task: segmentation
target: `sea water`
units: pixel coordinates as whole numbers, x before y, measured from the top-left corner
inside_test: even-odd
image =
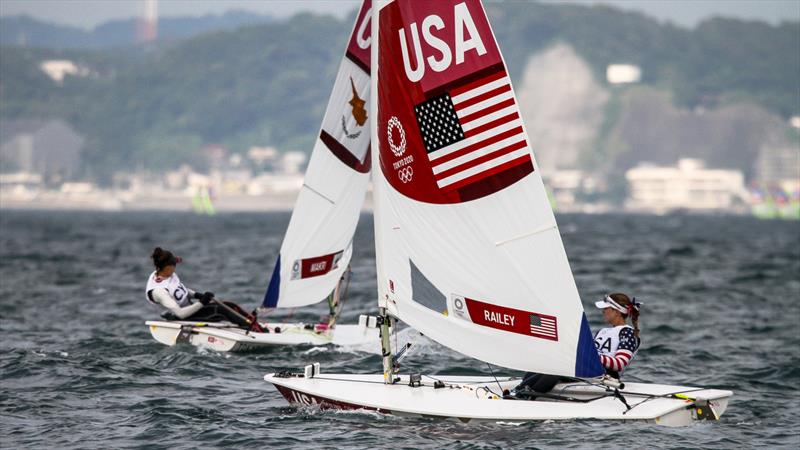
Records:
[[[522,424],[476,424],[396,417],[368,412],[341,412],[292,407],[261,377],[266,373],[320,361],[323,372],[376,373],[381,369],[380,357],[354,349],[290,347],[245,354],[224,354],[188,346],[166,347],[153,340],[143,322],[158,315],[144,300],[145,281],[152,269],[148,256],[159,245],[183,257],[178,273],[190,289],[209,290],[252,309],[262,299],[289,217],[288,213],[226,214],[208,217],[179,213],[16,212],[3,210],[0,219],[0,448],[199,448],[562,448],[566,447],[693,448],[800,448],[800,223],[735,217],[592,215],[560,215],[557,220],[592,329],[602,327],[601,313],[591,304],[608,292],[623,291],[642,301],[642,346],[627,375],[627,380],[714,387],[736,392],[722,420],[673,429],[642,423],[583,421],[545,422]],[[371,216],[363,215],[355,240],[352,283],[340,323],[354,323],[360,313],[376,313],[376,286]],[[403,369],[434,374],[490,374],[485,363],[457,354],[407,329],[397,340],[414,343]],[[275,319],[314,321],[327,310],[324,304],[274,315]]]

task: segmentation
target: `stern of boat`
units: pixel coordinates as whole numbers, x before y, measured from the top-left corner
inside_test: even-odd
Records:
[[[248,350],[254,347],[252,343],[242,339],[237,333],[226,329],[209,326],[205,323],[180,323],[164,321],[147,321],[146,324],[153,338],[157,341],[168,346],[184,343],[217,351],[223,352]]]
[[[684,400],[686,404],[679,408],[656,418],[653,422],[659,425],[671,427],[676,427],[687,426],[698,421],[718,421],[727,409],[729,401],[733,394],[731,391],[723,391],[713,390],[717,393],[713,399],[709,399],[698,395]]]

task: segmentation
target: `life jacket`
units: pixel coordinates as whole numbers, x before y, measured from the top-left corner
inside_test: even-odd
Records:
[[[149,277],[146,288],[146,299],[152,304],[159,304],[151,298],[151,291],[157,288],[165,288],[169,294],[181,308],[191,305],[191,302],[189,298],[189,292],[182,283],[176,273],[173,273],[169,278],[158,277],[155,270]]]
[[[614,357],[616,353],[619,349],[629,350],[632,354],[629,364],[634,359],[640,345],[641,340],[634,335],[634,328],[627,324],[614,327],[602,328],[596,335],[594,341],[599,354],[611,357]],[[624,369],[618,374],[621,375]]]

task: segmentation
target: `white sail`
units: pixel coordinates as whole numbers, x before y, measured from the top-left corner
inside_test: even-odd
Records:
[[[352,240],[363,203],[369,179],[370,161],[370,131],[371,113],[369,109],[370,87],[370,0],[365,0],[360,10],[336,79],[319,134],[310,159],[301,191],[297,199],[263,303],[264,307],[297,307],[322,301],[331,293],[349,264],[352,252]]]
[[[425,335],[465,355],[508,368],[569,376],[598,376],[603,373],[558,230],[525,132],[507,70],[479,0],[445,0],[433,2],[376,1],[373,23],[372,82],[374,121],[372,140],[377,143],[378,157],[373,158],[376,256],[380,306]]]

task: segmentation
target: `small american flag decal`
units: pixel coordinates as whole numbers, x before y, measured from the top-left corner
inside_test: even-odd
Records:
[[[557,340],[558,335],[557,332],[557,321],[556,317],[543,315],[535,313],[531,313],[530,316],[530,331],[532,335],[543,338]]]
[[[460,316],[463,320],[468,320],[476,324],[500,330],[552,341],[558,341],[557,317],[508,307],[477,300],[461,296],[454,296],[454,298],[462,299],[466,304],[469,315]]]

